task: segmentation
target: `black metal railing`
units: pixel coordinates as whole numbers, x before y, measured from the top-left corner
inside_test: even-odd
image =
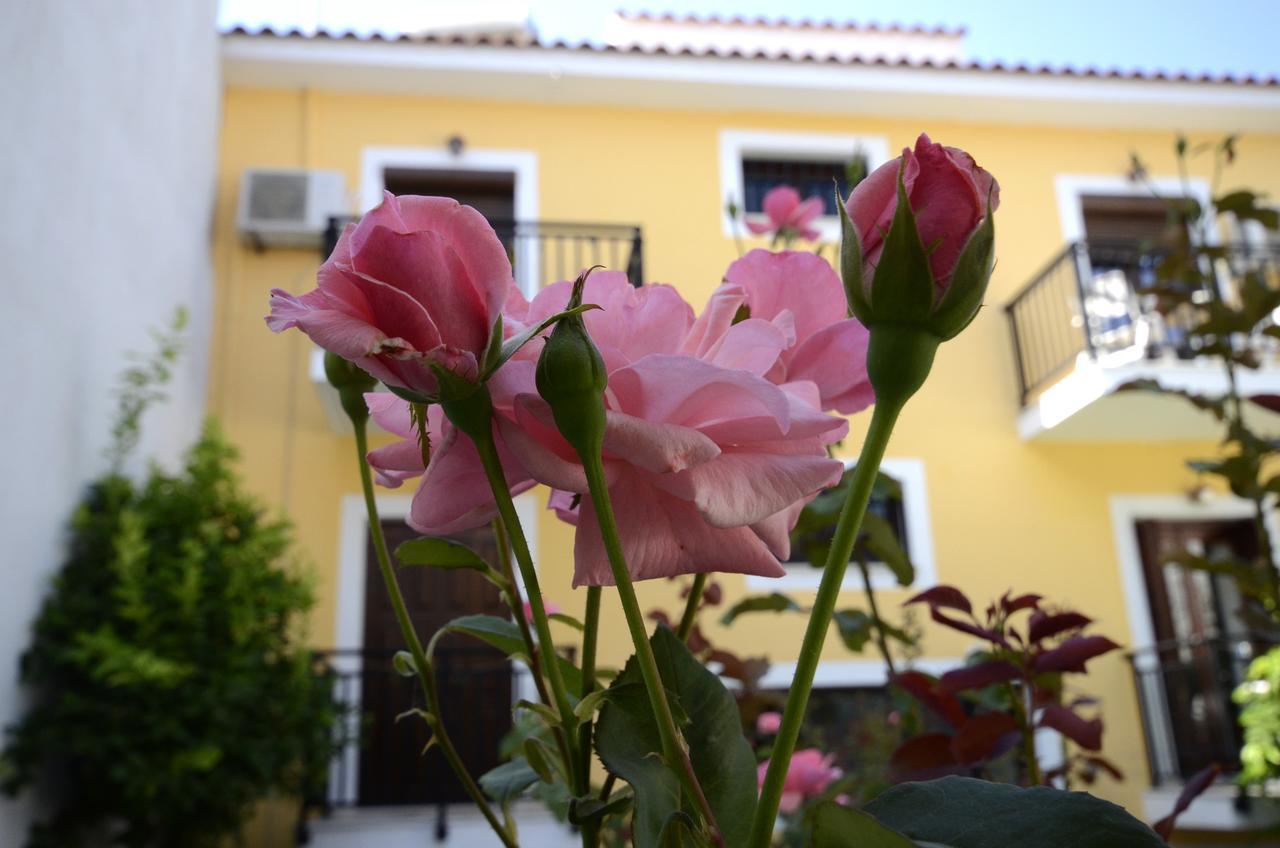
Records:
[[[447,816],[449,804],[468,801],[464,790],[436,747],[424,752],[430,735],[425,721],[409,712],[425,707],[417,679],[399,674],[393,664],[394,652],[353,649],[317,652],[317,658],[333,685],[340,716],[334,731],[335,752],[329,766],[327,786],[314,797],[305,799],[298,831],[299,845],[308,838],[307,818],[315,810],[327,816],[334,808],[415,805],[432,811],[437,839],[444,839],[448,830]],[[511,728],[511,709],[527,669],[487,646],[444,646],[435,651],[434,668],[447,727],[459,754],[473,776],[482,774],[500,763],[500,744]]]
[[[1188,284],[1160,272],[1170,254],[1135,242],[1096,242],[1072,242],[1014,296],[1005,308],[1010,324],[1021,403],[1025,405],[1030,398],[1076,364],[1082,356],[1094,359],[1126,351],[1151,360],[1170,356],[1189,360],[1197,354],[1196,341],[1189,331],[1203,320],[1203,310],[1196,304],[1207,303],[1216,293],[1230,299],[1234,280],[1247,270],[1263,270],[1273,282],[1280,274],[1280,253],[1274,248],[1260,248],[1244,245],[1215,246],[1214,258],[1204,257],[1193,286],[1215,285],[1217,293],[1206,289],[1192,294],[1191,302],[1163,312],[1157,309],[1157,287],[1174,287]]]
[[[573,278],[584,269],[596,265],[625,272],[633,285],[640,286],[644,280],[642,227],[630,225],[537,221],[491,220],[490,223],[507,250],[517,279],[536,289],[555,282]],[[355,219],[351,217],[330,217],[323,248],[323,257],[329,257],[344,226]]]
[[[1243,681],[1250,659],[1277,643],[1274,637],[1247,635],[1164,642],[1129,653],[1145,737],[1151,785],[1178,784],[1214,763],[1230,773],[1238,770],[1242,740],[1238,722],[1238,710],[1232,699],[1232,691]]]

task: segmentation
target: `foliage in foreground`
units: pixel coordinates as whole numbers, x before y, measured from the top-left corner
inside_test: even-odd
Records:
[[[32,711],[10,730],[4,757],[4,789],[13,794],[47,777],[58,792],[50,816],[33,828],[30,846],[75,846],[105,831],[113,844],[127,846],[200,846],[217,844],[237,830],[252,804],[274,789],[303,792],[327,762],[334,716],[329,683],[314,673],[310,656],[298,643],[299,618],[313,603],[308,583],[282,568],[291,542],[288,526],[264,515],[261,506],[242,492],[228,465],[234,454],[210,424],[177,475],[154,469],[141,485],[113,473],[92,484],[73,517],[68,558],[36,623],[33,640],[22,661],[22,680],[36,693]]]

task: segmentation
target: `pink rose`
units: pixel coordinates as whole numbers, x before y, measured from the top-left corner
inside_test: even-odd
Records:
[[[686,339],[685,352],[735,367],[737,363],[726,360],[722,350],[730,327],[740,334],[751,322],[765,322],[782,341],[782,350],[762,374],[773,383],[807,382],[817,387],[819,408],[853,414],[874,403],[874,394],[865,371],[869,332],[855,319],[848,317],[848,307],[840,278],[826,261],[810,253],[793,251],[772,252],[756,248],[731,264],[726,272],[725,283],[716,290]],[[754,344],[744,349],[752,357],[765,356],[772,346]],[[733,324],[745,307],[749,319]],[[765,331],[756,330],[757,338]]]
[[[275,332],[296,326],[323,348],[351,361],[386,384],[433,396],[438,389],[434,365],[474,381],[496,319],[513,286],[511,266],[502,243],[480,213],[449,198],[408,196],[399,198],[387,193],[382,204],[345,229],[330,257],[319,269],[316,289],[299,297],[274,288],[267,324]]]
[[[544,599],[544,607],[545,611],[548,616],[558,614],[563,610],[558,604]],[[526,600],[523,604],[523,613],[525,620],[531,623],[533,622],[533,615],[531,602]]]
[[[405,521],[414,529],[429,535],[447,535],[482,525],[493,519],[497,512],[496,502],[472,440],[459,432],[444,416],[439,404],[427,406],[427,433],[430,444],[429,464],[424,466],[422,448],[410,416],[409,403],[388,392],[366,393],[365,399],[372,418],[382,429],[402,439],[369,451],[367,458],[379,484],[389,488],[398,488],[404,480],[422,476]],[[498,453],[508,485],[514,496],[534,487],[535,482],[501,439],[496,437]],[[511,373],[502,368],[490,381],[490,386],[502,387]],[[531,381],[531,364],[523,362],[513,370],[529,370]]]
[[[777,386],[762,378],[786,345],[782,334],[762,319],[731,326],[716,351],[735,366],[679,353],[693,322],[692,311],[674,289],[664,286],[631,287],[623,274],[599,271],[587,280],[583,301],[604,307],[584,314],[584,322],[609,371],[604,464],[632,577],[638,580],[707,571],[781,576],[777,555],[785,550],[795,504],[837,481],[843,466],[826,455],[826,445],[842,436],[848,427],[842,420],[821,414],[814,404],[817,392],[808,384]],[[512,399],[513,417],[500,414],[500,433],[534,478],[561,492],[552,503],[562,516],[573,517],[572,494],[578,494],[574,586],[612,584],[613,580],[578,457],[556,429],[549,408],[530,383]],[[531,302],[525,324],[562,310],[570,295],[568,282],[544,288]],[[498,373],[522,362],[520,355]]]
[[[897,206],[897,185],[900,170],[922,243],[930,251],[929,260],[936,285],[940,291],[948,286],[958,257],[988,211],[995,211],[999,202],[999,188],[993,177],[976,164],[972,156],[962,150],[934,143],[922,132],[914,149],[904,149],[902,156],[882,165],[855,187],[847,201],[847,209],[860,243],[864,266],[863,285],[870,296],[872,278]]]
[[[822,794],[832,782],[842,776],[842,771],[834,765],[834,754],[824,755],[815,748],[796,750],[790,762],[779,807],[780,813],[794,813],[805,800]],[[758,783],[763,786],[769,762],[765,761],[758,766]]]
[[[819,197],[815,196],[802,201],[797,190],[791,186],[780,185],[767,192],[761,204],[768,222],[746,220],[746,227],[753,233],[759,235],[771,234],[785,239],[796,237],[813,242],[820,236],[820,231],[810,225],[824,211],[824,201]]]
[[[781,713],[774,711],[762,712],[757,718],[756,727],[757,734],[765,736],[769,736],[776,735],[780,727],[782,718]]]

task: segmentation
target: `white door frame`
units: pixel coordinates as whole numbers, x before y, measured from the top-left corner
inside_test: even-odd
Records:
[[[373,146],[362,149],[360,175],[359,210],[362,214],[381,203],[385,186],[384,172],[390,168],[454,171],[509,172],[514,174],[514,218],[521,222],[536,222],[539,218],[538,173],[537,153],[531,151],[513,150],[464,149],[456,154],[442,147]],[[539,284],[538,276],[540,245],[537,239],[529,239],[527,243],[515,245],[516,254],[513,261],[517,282],[526,297],[533,297]]]

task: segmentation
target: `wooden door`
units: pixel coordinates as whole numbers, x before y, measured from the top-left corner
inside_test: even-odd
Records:
[[[421,717],[395,718],[413,707],[424,707],[418,681],[397,675],[391,665],[391,657],[404,646],[370,543],[367,552],[364,639],[365,658],[362,676],[362,710],[364,722],[359,774],[359,802],[361,806],[460,802],[468,798],[437,747],[421,754],[430,736]],[[471,775],[479,775],[499,764],[499,742],[511,728],[512,672],[510,661],[501,653],[465,636],[451,635],[443,638],[436,652],[436,671],[445,725]],[[425,644],[437,630],[458,616],[482,613],[505,617],[509,614],[496,589],[476,572],[458,569],[448,570],[417,566],[397,569],[399,583],[419,637]],[[493,533],[486,527],[452,537],[494,563],[497,550]],[[382,522],[390,549],[418,535],[402,521]]]
[[[1185,550],[1197,555],[1228,554],[1249,560],[1258,552],[1252,521],[1245,519],[1226,521],[1140,521],[1136,524],[1156,641],[1155,651],[1180,771],[1185,778],[1213,763],[1234,763],[1240,747],[1235,708],[1229,694],[1240,681],[1245,665],[1234,647],[1248,636],[1246,627],[1238,615],[1242,599],[1230,577],[1168,563],[1169,556]]]

